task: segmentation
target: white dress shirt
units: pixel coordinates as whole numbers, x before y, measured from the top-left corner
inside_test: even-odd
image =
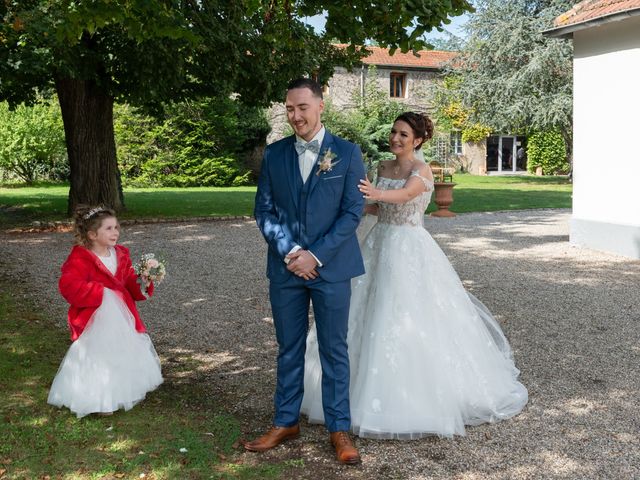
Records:
[[[308,150],[305,150],[302,155],[298,155],[299,167],[303,183],[306,182],[316,162],[319,155]],[[316,134],[310,141],[317,140],[319,145],[321,146],[325,135],[325,128],[323,125],[320,130]],[[289,254],[293,253],[301,249],[303,247],[296,245],[290,250]],[[318,258],[310,251],[309,252],[316,261],[321,268],[322,264]],[[304,143],[309,143],[297,136],[296,137],[296,141]],[[285,257],[285,263],[288,264],[289,260]]]
[[[318,154],[312,152],[306,149],[298,158],[300,171],[303,182],[306,182],[318,158]],[[325,128],[323,125],[320,130],[316,134],[310,141],[317,140],[319,145],[321,146],[325,135]],[[303,139],[296,136],[296,141],[303,143],[309,143]]]

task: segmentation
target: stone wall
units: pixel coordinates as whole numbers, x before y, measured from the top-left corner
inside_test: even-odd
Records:
[[[357,68],[351,71],[341,67],[337,67],[334,74],[329,81],[324,95],[325,99],[329,101],[336,107],[340,109],[355,108],[354,97],[363,92],[364,88],[363,82],[375,80],[382,91],[388,94],[390,90],[390,73],[395,72],[401,72],[406,74],[406,98],[393,98],[396,100],[407,105],[407,110],[414,110],[424,112],[430,112],[432,108],[432,101],[434,90],[434,85],[438,80],[438,72],[432,71],[422,71],[404,70],[396,68],[378,67],[375,79],[368,79],[366,68]],[[268,111],[268,118],[272,129],[267,138],[267,143],[271,143],[283,137],[286,130],[286,111],[282,103],[274,103]]]
[[[394,100],[407,104],[409,109],[424,111],[430,110],[433,96],[434,83],[438,81],[438,72],[409,71],[395,68],[377,67],[376,72],[376,78],[370,78],[366,68],[355,69],[350,72],[344,68],[336,68],[334,75],[328,83],[328,87],[324,97],[329,100],[336,106],[342,108],[355,108],[354,97],[363,93],[366,82],[376,81],[379,88],[387,94],[390,90],[390,81],[391,73],[397,72],[406,74],[406,98],[394,98]]]
[[[486,141],[482,141],[480,142],[467,142],[462,144],[462,155],[460,155],[460,161],[465,170],[474,175],[487,175],[486,162]]]
[[[325,99],[329,100],[334,106],[340,109],[356,108],[354,97],[362,92],[363,84],[362,85],[363,76],[367,73],[360,68],[350,72],[346,69],[341,67],[337,67],[334,74],[328,82],[327,89],[325,93]]]
[[[271,130],[267,136],[266,144],[270,144],[284,137],[284,134],[288,125],[287,122],[286,110],[283,103],[273,103],[267,111],[267,117]]]

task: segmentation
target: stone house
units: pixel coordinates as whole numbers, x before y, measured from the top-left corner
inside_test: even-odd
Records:
[[[417,57],[410,52],[405,54],[397,51],[391,56],[388,49],[376,47],[367,47],[373,53],[364,59],[360,68],[351,72],[343,68],[336,69],[325,90],[326,97],[335,105],[344,108],[353,108],[353,92],[364,92],[365,82],[370,81],[367,75],[367,66],[376,66],[378,86],[393,99],[406,104],[408,109],[430,113],[432,109],[432,97],[435,83],[440,81],[442,67],[456,56],[456,52],[426,50],[420,51]],[[462,142],[461,133],[455,131],[445,136],[438,134],[434,140],[437,158],[444,163],[450,163],[457,167],[462,166],[472,174],[485,174],[492,171],[501,173],[526,171],[526,158],[522,154],[526,148],[526,138],[512,135],[491,135],[486,142],[474,143]],[[517,154],[520,149],[521,155]]]
[[[640,0],[586,0],[575,5],[572,9],[556,18],[552,28],[543,33],[550,36],[573,39],[574,48],[573,129],[573,177],[572,216],[570,224],[570,243],[640,259],[640,156],[632,143],[611,140],[634,139],[637,135],[640,106],[640,90],[637,83],[640,76]]]
[[[407,109],[429,113],[433,111],[432,102],[435,83],[440,81],[440,77],[443,67],[455,57],[456,52],[421,50],[416,57],[412,52],[404,53],[397,51],[392,55],[384,48],[369,46],[371,54],[362,60],[362,64],[351,71],[340,67],[336,68],[333,75],[325,84],[324,98],[340,109],[354,108],[354,94],[364,93],[366,82],[371,81],[368,74],[368,67],[376,66],[376,81],[383,92],[388,92],[389,98],[407,104]],[[442,162],[458,167],[463,166],[465,170],[473,174],[502,173],[522,173],[526,171],[526,138],[512,135],[491,135],[486,142],[474,143],[462,143],[461,132],[455,132],[445,135],[437,135],[434,140],[436,157]],[[269,112],[269,121],[273,129],[267,138],[267,144],[282,138],[286,126],[286,116],[283,104],[274,104]]]
[[[346,69],[338,67],[325,87],[325,97],[336,106],[342,108],[354,108],[354,94],[363,94],[366,82],[375,81],[383,92],[388,92],[389,98],[406,104],[408,109],[420,111],[428,113],[431,109],[431,101],[434,83],[439,81],[439,77],[443,66],[455,57],[455,52],[436,51],[422,50],[415,56],[412,52],[404,53],[397,51],[391,56],[388,49],[370,46],[366,48],[372,52],[368,57],[364,58],[360,67],[350,72]],[[369,66],[376,66],[376,79],[370,79],[367,71]]]
[[[334,106],[341,109],[355,108],[354,98],[358,93],[363,94],[367,82],[376,81],[383,92],[388,92],[389,98],[407,104],[407,109],[429,113],[432,109],[433,85],[438,81],[443,66],[456,55],[452,52],[423,50],[416,56],[412,53],[403,53],[397,51],[391,56],[388,49],[370,46],[371,55],[363,59],[360,66],[350,71],[345,68],[337,67],[333,75],[324,85],[324,98]],[[273,129],[267,138],[267,144],[282,138],[286,126],[286,114],[283,104],[274,104],[269,111],[269,121]],[[369,66],[376,66],[376,78],[371,80],[368,70]]]

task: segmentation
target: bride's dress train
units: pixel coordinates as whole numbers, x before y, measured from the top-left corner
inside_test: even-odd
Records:
[[[350,400],[353,432],[362,437],[411,439],[434,434],[442,436],[465,435],[465,426],[507,419],[519,413],[528,401],[527,389],[517,381],[519,372],[514,363],[510,347],[497,322],[480,301],[466,291],[448,259],[423,226],[423,215],[431,195],[429,190],[404,205],[380,204],[378,222],[365,237],[362,248],[367,275],[354,279],[349,322],[348,342],[351,367]],[[312,422],[323,423],[321,392],[321,372],[315,326],[311,328],[307,342],[304,397],[301,409]],[[406,181],[381,178],[377,188],[400,189]],[[434,186],[423,178],[430,191]]]

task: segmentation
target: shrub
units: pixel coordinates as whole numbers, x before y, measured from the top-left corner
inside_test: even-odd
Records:
[[[529,172],[534,173],[537,167],[542,167],[542,171],[544,175],[552,175],[561,173],[565,173],[569,171],[569,165],[567,161],[567,156],[565,143],[561,134],[557,131],[536,132],[528,138],[527,151],[527,168]]]
[[[9,110],[8,104],[4,102],[0,103],[0,168],[10,175],[30,184],[38,180],[67,180],[69,175],[69,168],[66,151],[63,125],[58,103],[54,100],[42,100],[32,106],[20,105],[13,111]]]
[[[150,117],[126,105],[116,105],[115,128],[119,163],[124,185],[141,186],[235,186],[251,183],[250,172],[243,167],[238,159],[256,146],[263,143],[269,128],[263,109],[246,107],[233,100],[205,99],[195,102],[186,102],[169,105],[161,118]]]

